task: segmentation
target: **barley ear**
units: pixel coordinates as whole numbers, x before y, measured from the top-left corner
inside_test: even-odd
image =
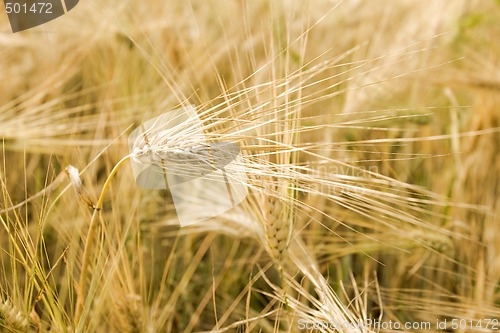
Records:
[[[286,206],[280,199],[273,196],[267,196],[264,200],[263,210],[264,208],[264,222],[265,234],[267,239],[268,249],[273,259],[280,265],[282,264],[286,256],[286,251],[289,244],[291,231],[291,227],[287,212]]]
[[[0,326],[7,329],[18,330],[26,332],[29,332],[30,326],[30,322],[26,316],[8,300],[4,301],[0,300]]]
[[[279,273],[283,291],[283,298],[286,308],[289,309],[284,270],[284,266],[288,248],[290,243],[293,231],[293,227],[294,215],[291,203],[289,199],[290,195],[287,182],[282,181],[280,182],[270,182],[267,184],[282,184],[282,186],[272,186],[271,190],[263,195],[263,226],[265,231],[265,235],[267,243],[267,249],[272,258],[276,262],[277,268]]]
[[[129,333],[144,332],[145,324],[142,319],[142,310],[144,306],[142,300],[140,296],[135,294],[128,294],[126,295],[120,295],[116,301],[116,308],[112,316],[115,320],[111,321],[112,326],[115,328],[116,332]]]

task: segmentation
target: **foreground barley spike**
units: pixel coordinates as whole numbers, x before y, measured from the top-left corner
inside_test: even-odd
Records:
[[[203,134],[203,129],[194,106],[183,109],[173,110],[174,117],[166,117],[162,115],[144,124],[131,133],[129,140],[130,154],[122,158],[114,167],[106,180],[96,205],[91,200],[84,190],[76,168],[68,167],[67,172],[78,196],[81,199],[94,209],[85,243],[81,272],[77,289],[76,322],[79,323],[84,306],[87,281],[91,253],[98,224],[98,219],[104,200],[105,195],[111,181],[118,170],[126,161],[131,160],[133,168],[139,166],[153,171],[163,182],[163,189],[167,187],[166,183],[168,179],[169,186],[177,186],[184,190],[183,196],[193,196],[196,200],[180,196],[175,197],[175,192],[171,190],[177,208],[178,203],[184,199],[187,203],[177,211],[181,225],[187,224],[182,218],[191,218],[193,223],[199,221],[201,217],[191,212],[198,210],[204,219],[212,217],[237,205],[246,196],[247,190],[244,175],[233,162],[238,157],[240,150],[239,145],[229,142],[207,142]],[[201,188],[202,193],[197,196],[192,194],[193,190],[190,186],[194,182],[201,187],[210,182],[213,187]],[[228,200],[219,198],[222,191],[228,193]],[[209,202],[203,207],[195,207],[201,201]],[[177,125],[173,126],[165,119],[177,121]],[[183,121],[179,121],[179,116],[184,116]],[[208,206],[209,212],[204,211]]]
[[[231,142],[230,138],[226,137],[222,140],[218,135],[208,131],[208,126],[201,119],[194,106],[191,105],[167,112],[146,121],[129,135],[129,148],[134,176],[138,187],[146,189],[168,189],[172,197],[179,222],[184,227],[219,215],[235,207],[242,202],[248,193],[248,187],[244,159],[241,153],[239,144]]]

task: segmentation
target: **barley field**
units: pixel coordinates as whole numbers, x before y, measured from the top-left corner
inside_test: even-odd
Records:
[[[13,33],[3,6],[0,13],[0,332],[400,332],[500,332],[500,2],[492,0],[389,0],[274,0],[103,1],[83,0],[67,14],[35,28]],[[156,181],[152,184],[138,178],[137,168],[145,168]],[[177,125],[160,117],[178,114]]]

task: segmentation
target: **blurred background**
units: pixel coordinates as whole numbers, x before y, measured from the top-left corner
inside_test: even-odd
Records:
[[[500,46],[500,2],[492,0],[414,1],[313,0],[245,1],[104,1],[84,0],[64,16],[33,29],[13,34],[3,7],[0,11],[0,187],[0,332],[42,332],[302,332],[298,320],[329,322],[334,313],[321,306],[335,295],[351,321],[373,318],[401,322],[432,322],[431,331],[441,331],[434,323],[447,319],[446,332],[494,332],[492,321],[487,329],[485,319],[500,319]],[[301,158],[299,165],[317,165],[317,176],[344,172],[356,182],[372,176],[358,170],[374,171],[380,181],[371,188],[386,194],[387,206],[402,204],[398,212],[377,210],[376,196],[358,206],[347,204],[355,195],[330,199],[328,190],[316,187],[311,196],[296,197],[301,210],[293,229],[319,275],[312,279],[292,257],[284,266],[290,275],[284,281],[258,232],[222,218],[191,229],[178,228],[168,191],[138,190],[129,165],[118,172],[107,194],[89,280],[89,299],[81,322],[75,321],[75,301],[83,244],[92,210],[79,200],[66,181],[16,209],[6,210],[46,189],[69,164],[86,171],[80,174],[86,191],[95,200],[115,163],[128,153],[127,134],[145,120],[184,103],[195,104],[205,111],[227,99],[227,106],[217,117],[230,118],[233,107],[239,118],[258,123],[249,111],[264,101],[272,104],[296,73],[311,80],[287,96],[300,110],[300,144],[330,143]],[[332,160],[350,164],[348,169],[340,169]],[[464,319],[466,324],[454,326],[451,319]],[[409,186],[399,191],[399,182]],[[335,331],[328,327],[316,331]]]

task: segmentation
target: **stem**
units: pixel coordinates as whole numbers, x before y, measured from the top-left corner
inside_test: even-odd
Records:
[[[114,176],[118,170],[131,156],[127,155],[120,160],[114,167],[108,176],[104,184],[92,215],[86,240],[84,249],[82,266],[79,281],[77,288],[77,297],[75,317],[75,323],[79,323],[82,312],[87,279],[86,279],[92,246],[95,236],[96,228],[98,224],[97,222],[97,218],[103,205],[105,194]]]
[[[283,297],[285,308],[287,311],[291,311],[291,307],[289,306],[287,292],[287,284],[286,284],[284,272],[283,267],[281,263],[278,264],[278,269],[281,281],[283,293]]]

